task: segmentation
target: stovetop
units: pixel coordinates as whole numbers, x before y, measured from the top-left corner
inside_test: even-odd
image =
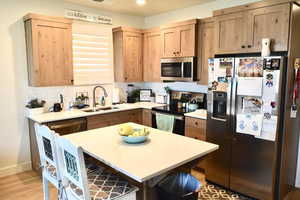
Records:
[[[194,112],[190,110],[185,108],[178,108],[177,106],[173,106],[167,105],[168,106],[165,106],[155,107],[151,109],[154,111],[165,113],[177,115],[184,115],[185,113]]]

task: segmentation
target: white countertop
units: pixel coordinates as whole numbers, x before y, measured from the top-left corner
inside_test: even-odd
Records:
[[[154,107],[162,106],[165,104],[160,104],[149,102],[137,102],[139,103],[129,104],[122,104],[111,106],[114,107],[118,107],[118,109],[108,110],[89,113],[82,110],[75,109],[68,111],[46,113],[34,115],[32,116],[28,116],[28,118],[36,122],[40,123],[44,123],[69,119],[91,116],[96,115],[109,113],[123,111],[143,108],[144,109],[151,109]],[[100,108],[102,107],[98,107],[96,108]]]
[[[213,144],[198,140],[150,128],[151,132],[148,141],[143,144],[132,145],[124,143],[118,133],[118,126],[112,126],[99,129],[63,136],[69,140],[74,144],[82,147],[85,152],[95,158],[107,165],[124,174],[139,182],[144,182],[169,171],[206,155],[218,149],[218,145]],[[138,128],[146,127],[133,123],[128,123]]]
[[[193,112],[189,113],[187,113],[185,115],[186,117],[190,117],[206,120],[207,118],[207,110],[200,109]]]

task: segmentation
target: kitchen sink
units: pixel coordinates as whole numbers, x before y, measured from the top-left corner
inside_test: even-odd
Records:
[[[89,113],[103,111],[112,110],[119,109],[119,107],[102,107],[104,108],[99,108],[93,109],[83,110],[84,112],[88,112]]]

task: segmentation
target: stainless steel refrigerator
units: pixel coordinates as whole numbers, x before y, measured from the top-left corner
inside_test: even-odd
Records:
[[[212,154],[206,159],[206,176],[208,180],[237,192],[262,200],[273,199],[276,185],[279,177],[278,169],[280,162],[280,149],[284,138],[283,121],[287,120],[284,115],[286,75],[287,71],[287,61],[286,57],[277,56],[273,57],[230,57],[210,59],[209,64],[208,118],[207,123],[207,141],[220,145],[220,150]]]

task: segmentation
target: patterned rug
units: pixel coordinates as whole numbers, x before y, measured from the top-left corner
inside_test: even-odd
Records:
[[[199,193],[199,200],[253,200],[253,199],[246,197],[243,196],[239,194],[236,194],[221,187],[214,185],[210,184],[206,184],[208,185],[203,186]]]

